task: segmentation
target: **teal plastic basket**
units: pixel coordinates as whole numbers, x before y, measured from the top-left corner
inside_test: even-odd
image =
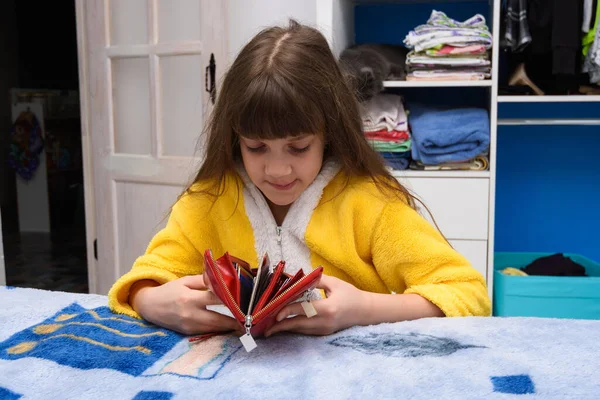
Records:
[[[505,275],[499,271],[507,267],[522,268],[538,258],[554,254],[552,253],[531,253],[497,252],[494,256],[494,275],[493,316],[516,316],[585,319],[600,319],[600,264],[590,260],[580,255],[564,253],[565,256],[585,267],[588,277],[522,276]]]

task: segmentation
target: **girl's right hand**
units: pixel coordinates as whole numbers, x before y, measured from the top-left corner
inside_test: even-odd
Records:
[[[149,286],[147,281],[136,282],[131,290],[130,301],[132,306],[140,316],[149,322],[188,335],[237,330],[241,331],[241,327],[235,319],[207,309],[207,305],[223,304],[213,293],[207,290],[203,275],[194,275],[181,278],[158,286],[154,285]]]

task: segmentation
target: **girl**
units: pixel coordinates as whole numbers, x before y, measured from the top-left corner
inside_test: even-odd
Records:
[[[490,315],[490,303],[484,279],[462,256],[452,249],[443,236],[413,209],[414,199],[388,172],[378,154],[372,150],[362,134],[362,122],[355,97],[346,84],[326,40],[317,30],[292,21],[287,28],[275,27],[262,31],[243,48],[226,75],[211,119],[207,125],[206,158],[195,179],[174,205],[166,227],[153,238],[145,254],[137,259],[131,270],[116,282],[109,293],[109,305],[113,311],[137,317],[185,334],[193,334],[240,329],[234,319],[205,308],[220,302],[207,288],[203,275],[203,252],[209,247],[217,257],[227,252],[255,265],[265,251],[273,261],[286,260],[286,273],[321,265],[325,268],[319,287],[327,296],[312,303],[318,315],[307,319],[299,302],[286,306],[277,317],[278,322],[265,335],[286,331],[323,336],[354,325],[367,325],[428,317]]]

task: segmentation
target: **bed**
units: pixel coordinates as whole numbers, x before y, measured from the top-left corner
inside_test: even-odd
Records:
[[[236,336],[223,335],[192,343],[186,337],[132,318],[110,313],[105,296],[46,291],[33,289],[0,287],[0,399],[250,399],[261,398],[352,399],[356,398],[383,399],[600,399],[600,321],[532,318],[437,318],[365,327],[355,327],[324,338],[284,334],[257,340],[258,348],[247,354]]]

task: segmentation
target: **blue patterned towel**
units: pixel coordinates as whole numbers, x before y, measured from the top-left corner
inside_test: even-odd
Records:
[[[424,105],[417,103],[410,103],[409,122],[413,140],[412,151],[412,158],[426,164],[435,165],[448,162],[466,161],[475,158],[488,150],[490,142],[489,116],[485,109],[473,108],[443,109]]]
[[[517,318],[472,318],[432,319],[349,329],[327,337],[280,335],[258,341],[258,348],[246,354],[237,337],[219,336],[192,345],[182,336],[135,319],[110,313],[104,296],[71,294],[30,289],[0,289],[0,399],[165,399],[336,399],[362,398],[385,399],[597,399],[600,392],[600,321]]]

